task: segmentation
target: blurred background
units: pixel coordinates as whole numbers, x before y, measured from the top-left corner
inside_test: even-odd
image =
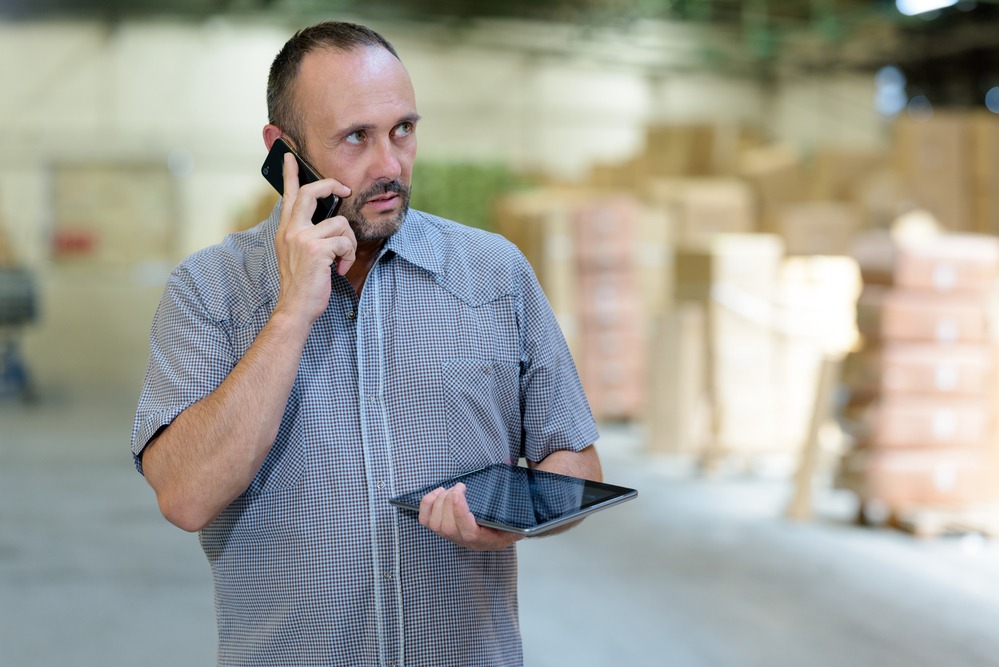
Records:
[[[209,570],[195,538],[167,525],[128,454],[131,420],[146,360],[148,330],[167,274],[183,256],[264,219],[277,198],[261,177],[266,76],[272,58],[295,29],[329,18],[363,21],[392,40],[413,78],[422,120],[412,206],[504,234],[530,258],[568,340],[598,422],[607,481],[640,489],[639,500],[593,517],[567,535],[520,545],[522,617],[526,665],[825,666],[993,664],[999,651],[999,547],[999,429],[996,422],[999,222],[999,4],[961,0],[578,0],[383,0],[318,2],[314,0],[0,0],[0,589],[0,665],[212,664],[216,639]]]

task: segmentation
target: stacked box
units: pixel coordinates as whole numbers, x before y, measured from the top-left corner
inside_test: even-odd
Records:
[[[709,398],[705,381],[705,309],[702,303],[679,302],[674,309],[660,317],[651,340],[649,382],[650,398],[647,402],[648,447],[653,451],[694,456],[701,454],[708,436]]]
[[[644,174],[651,176],[706,176],[715,172],[714,164],[715,160],[716,126],[710,123],[672,123],[651,125],[647,128],[645,150],[640,160]]]
[[[577,359],[583,385],[595,414],[605,419],[635,419],[643,412],[645,392],[645,343],[643,335],[643,300],[639,287],[639,277],[634,258],[642,221],[642,210],[636,199],[620,197],[594,201],[574,212],[572,227],[576,252],[576,263],[579,335]]]
[[[738,167],[738,173],[753,189],[757,205],[758,228],[763,232],[774,233],[778,231],[778,220],[781,209],[787,204],[807,200],[806,181],[801,158],[796,150],[784,145],[767,145],[746,150],[741,154]]]
[[[893,142],[895,169],[902,175],[909,195],[916,204],[932,213],[947,230],[964,232],[972,229],[972,174],[973,152],[971,126],[968,115],[962,112],[935,112],[932,118],[925,120],[916,120],[903,115],[895,122]]]
[[[843,256],[849,254],[854,238],[860,227],[860,214],[854,206],[844,202],[827,200],[782,205],[777,211],[777,231],[785,241],[787,254],[804,256],[819,255]]]
[[[678,248],[675,261],[675,296],[679,303],[699,303],[704,310],[707,342],[704,368],[706,388],[711,412],[710,446],[715,454],[737,451],[767,451],[777,447],[777,433],[782,407],[774,384],[775,358],[778,348],[773,329],[774,316],[773,305],[783,248],[779,236],[763,234],[719,234],[703,245]]]
[[[756,230],[755,203],[751,188],[738,178],[695,178],[647,179],[643,193],[647,202],[666,212],[674,226],[673,235],[678,245],[693,246],[707,244],[716,234],[729,233],[748,233]]]
[[[888,234],[868,234],[859,241],[857,254],[866,284],[857,307],[857,325],[864,339],[863,349],[849,357],[843,377],[851,396],[846,415],[856,421],[857,447],[844,460],[842,480],[865,501],[881,501],[897,514],[928,503],[950,505],[999,498],[999,471],[996,467],[996,394],[997,365],[991,331],[991,312],[996,282],[999,277],[999,238],[973,234],[947,233],[903,240]]]
[[[971,115],[971,125],[973,154],[972,174],[974,230],[981,233],[999,234],[999,116],[989,111]]]
[[[649,418],[651,447],[658,451],[703,455],[709,462],[716,457],[796,456],[807,437],[823,358],[828,355],[840,356],[856,342],[855,311],[861,276],[855,260],[841,256],[784,257],[782,240],[774,234],[720,234],[704,244],[678,247],[675,260],[675,310],[661,321],[660,336],[651,360],[654,380]]]
[[[671,226],[663,211],[645,206],[636,197],[620,192],[570,188],[542,188],[505,197],[498,209],[498,231],[519,246],[532,264],[568,342],[595,415],[599,418],[632,419],[640,417],[645,401],[645,360],[653,327],[668,306]]]
[[[571,232],[571,212],[578,205],[579,193],[566,189],[544,188],[509,195],[503,198],[497,208],[497,231],[519,247],[532,266],[572,351],[576,353],[577,323],[576,283],[573,238]]]
[[[827,146],[818,148],[811,157],[811,198],[817,201],[848,201],[856,199],[858,186],[866,182],[885,168],[888,163],[888,156],[883,150],[868,148],[848,148]]]

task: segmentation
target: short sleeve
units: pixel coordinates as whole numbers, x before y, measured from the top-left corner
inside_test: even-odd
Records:
[[[191,273],[183,265],[171,274],[153,321],[150,337],[150,351],[133,427],[131,447],[137,469],[142,473],[141,458],[144,447],[162,428],[168,425],[184,410],[218,387],[236,363],[225,321],[211,315]]]
[[[524,435],[524,455],[528,460],[538,462],[557,450],[581,451],[598,440],[598,432],[574,362],[561,329],[534,273],[525,259],[521,283],[521,394]]]

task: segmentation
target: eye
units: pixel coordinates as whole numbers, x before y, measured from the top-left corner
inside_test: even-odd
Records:
[[[399,124],[395,129],[394,134],[396,138],[403,138],[408,136],[412,134],[415,130],[415,123],[407,121]]]
[[[351,144],[358,145],[362,144],[366,139],[366,132],[363,130],[360,130],[353,132],[346,136],[346,141]]]

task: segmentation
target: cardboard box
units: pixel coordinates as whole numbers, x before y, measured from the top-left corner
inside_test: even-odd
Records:
[[[590,383],[584,378],[583,384],[586,395],[595,419],[600,420],[623,421],[633,421],[640,419],[645,410],[645,395],[641,385],[629,384],[621,386],[610,386]]]
[[[768,307],[773,297],[781,260],[784,253],[783,241],[778,236],[770,234],[719,234],[703,245],[678,248],[674,259],[676,299],[681,300],[717,300],[727,296],[733,310],[757,310]],[[765,304],[757,303],[761,298]]]
[[[886,504],[890,510],[897,512],[909,508],[925,506],[952,506],[991,501],[999,498],[999,478],[997,474],[994,448],[984,447],[967,448],[868,450],[862,449],[849,453],[842,462],[838,485],[853,490],[865,501],[877,500]]]
[[[641,329],[643,303],[637,286],[638,276],[634,270],[623,269],[616,271],[583,271],[578,274],[578,289],[577,300],[581,326],[585,328],[589,326],[609,326],[626,328],[638,335]]]
[[[588,179],[588,183],[595,188],[602,190],[608,189],[622,191],[639,192],[643,181],[647,176],[644,170],[642,161],[636,157],[614,163],[597,163],[591,167]]]
[[[937,111],[930,120],[914,120],[904,115],[899,116],[893,126],[894,162],[899,173],[903,175],[910,196],[919,206],[928,210],[948,229],[959,231],[971,231],[971,201],[973,190],[972,174],[971,127],[969,115],[963,112],[945,112]]]
[[[894,272],[894,283],[898,286],[932,291],[944,294],[952,292],[971,291],[987,292],[993,290],[999,277],[999,238],[984,235],[954,233],[941,235],[919,241],[910,241],[898,244]]]
[[[975,231],[988,234],[999,234],[999,117],[992,112],[971,113],[971,122],[973,162],[972,169],[973,191],[973,201],[975,221],[973,227]]]
[[[706,176],[714,173],[715,149],[715,128],[713,124],[705,123],[673,123],[649,125],[646,132],[645,150],[641,158],[644,173],[650,176]]]
[[[708,310],[708,338],[709,342],[708,373],[709,387],[714,398],[723,403],[739,402],[759,391],[765,386],[769,389],[775,385],[777,368],[777,338],[771,328],[746,319],[718,304],[711,304]]]
[[[858,328],[868,343],[873,344],[877,341],[919,341],[945,343],[984,343],[987,339],[987,300],[982,296],[971,293],[942,295],[918,291],[872,285],[867,285],[858,300],[857,313]]]
[[[637,332],[627,328],[617,327],[604,329],[598,332],[588,331],[580,335],[577,359],[581,380],[595,416],[599,419],[640,419],[644,411],[646,378],[645,373],[645,349]]]
[[[955,292],[987,292],[994,290],[999,276],[999,238],[981,234],[961,233],[925,234],[902,239],[887,231],[863,233],[856,238],[851,252],[860,266],[865,282],[898,286],[944,294]]]
[[[950,395],[972,397],[984,397],[994,395],[996,384],[995,348],[990,345],[960,344],[946,345],[889,341],[880,346],[872,346],[848,355],[843,366],[843,381],[851,391],[866,396],[893,395]]]
[[[766,232],[777,232],[779,210],[788,203],[807,201],[804,165],[797,150],[785,145],[771,145],[746,150],[739,158],[738,175],[752,186],[757,203],[758,230]]]
[[[649,388],[645,417],[649,447],[652,451],[694,455],[701,454],[707,441],[709,424],[709,406],[705,374],[706,370],[705,310],[702,304],[689,302],[678,304],[676,309],[659,318],[655,323],[654,334],[650,339],[647,381]]]
[[[757,230],[754,196],[751,188],[741,180],[733,178],[711,178],[707,179],[648,179],[643,192],[646,201],[667,211],[675,228],[672,235],[680,246],[695,246],[709,243],[714,236],[725,233],[749,233]]]
[[[981,398],[926,396],[908,396],[889,394],[882,395],[878,402],[869,409],[868,417],[869,437],[866,442],[870,447],[885,448],[964,447],[980,447],[991,440],[993,433],[994,411],[990,400]]]
[[[748,394],[740,400],[717,404],[715,443],[716,452],[723,455],[740,453],[797,455],[804,444],[810,415],[810,411],[803,411],[782,401],[780,396],[773,392],[773,387],[758,386],[753,394]]]
[[[995,348],[990,345],[948,345],[889,343],[880,352],[880,389],[885,394],[949,394],[984,398],[993,395],[996,383]]]
[[[886,167],[890,162],[890,155],[882,150],[871,148],[845,148],[826,146],[816,150],[811,159],[811,197],[817,201],[830,200],[845,202],[855,199],[861,185]]]
[[[572,230],[577,259],[585,269],[613,269],[633,265],[635,258],[636,242],[641,224],[641,207],[635,198],[624,196],[609,196],[592,199],[572,212]]]
[[[784,238],[787,255],[846,255],[850,253],[854,238],[860,228],[860,215],[854,206],[845,202],[825,201],[818,201],[783,205],[778,211],[777,232]]]
[[[793,341],[812,343],[817,348],[815,354],[841,356],[857,346],[859,338],[856,323],[856,303],[863,286],[859,269],[853,258],[842,256],[797,256],[786,258],[781,262],[775,299],[778,316],[775,329],[782,336]]]

